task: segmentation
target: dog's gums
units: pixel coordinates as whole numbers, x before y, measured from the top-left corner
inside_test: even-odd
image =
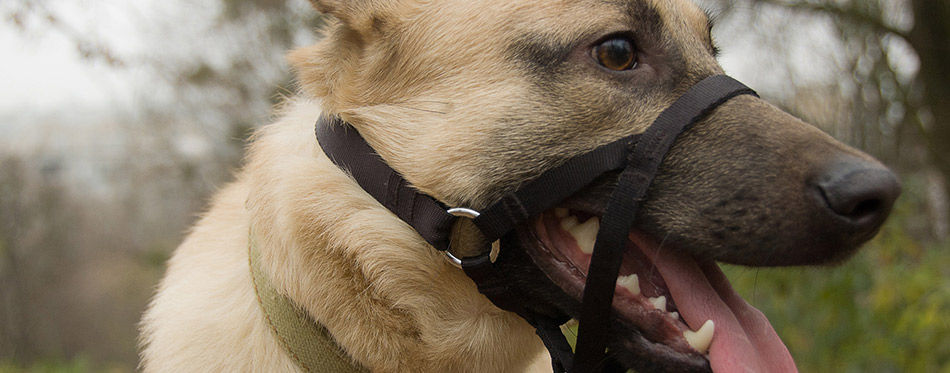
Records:
[[[775,372],[795,370],[794,362],[764,316],[739,298],[714,262],[698,260],[681,253],[644,233],[634,230],[630,234],[615,291],[613,310],[616,320],[630,335],[614,332],[613,338],[624,339],[624,351],[611,350],[623,360],[636,360],[634,367],[643,370],[682,371],[742,371],[746,370]],[[591,212],[557,208],[545,212],[533,221],[528,228],[531,243],[525,245],[530,257],[554,283],[575,299],[581,300],[594,241],[599,227],[599,216]],[[635,359],[624,359],[624,354],[635,354]],[[637,351],[654,351],[646,357]]]

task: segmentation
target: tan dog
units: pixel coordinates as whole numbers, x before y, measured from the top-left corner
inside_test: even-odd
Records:
[[[688,0],[443,0],[313,0],[317,9],[339,19],[327,27],[323,41],[290,55],[305,96],[287,103],[281,120],[258,131],[250,148],[247,164],[233,183],[224,188],[169,262],[168,272],[142,322],[142,365],[146,371],[300,371],[299,357],[285,351],[261,308],[248,265],[249,231],[258,243],[261,269],[277,289],[326,330],[354,364],[379,372],[521,372],[545,353],[540,341],[526,321],[489,303],[467,276],[377,202],[328,159],[313,136],[315,120],[323,113],[338,115],[354,127],[391,167],[403,175],[414,187],[448,205],[481,208],[566,159],[646,128],[659,113],[696,81],[722,71],[716,61],[707,15]],[[645,253],[670,252],[701,264],[714,260],[747,265],[803,265],[843,260],[877,231],[900,190],[892,175],[876,162],[756,98],[747,96],[731,100],[682,136],[663,165],[631,235],[631,243]],[[700,325],[664,285],[638,269],[642,295],[619,291],[614,305],[639,304],[616,310],[617,326],[609,347],[620,363],[641,370],[708,370],[728,358],[767,371],[769,346],[758,345],[751,334],[753,354],[722,357],[726,337],[715,335],[709,355],[691,348],[681,336],[658,331],[653,322],[696,331]],[[586,233],[569,227],[602,214],[604,181],[518,229],[523,248],[501,248],[520,251],[526,270],[512,270],[528,287],[526,304],[575,316],[588,260],[578,250]],[[453,253],[468,254],[480,246],[453,239]],[[552,269],[552,261],[574,263],[574,271]],[[667,305],[656,305],[662,295]]]

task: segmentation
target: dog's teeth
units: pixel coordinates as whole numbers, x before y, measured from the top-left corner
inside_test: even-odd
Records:
[[[569,214],[569,213],[568,209],[564,208],[554,208],[554,213],[557,218],[562,219],[566,218]]]
[[[714,335],[714,322],[711,320],[707,320],[699,330],[694,332],[695,331],[688,330],[683,332],[684,337],[692,347],[702,353],[706,353],[710,345]]]
[[[679,319],[679,313],[677,312],[670,312],[669,314],[672,319],[677,320]]]
[[[640,295],[640,290],[638,276],[639,275],[633,274],[626,276],[620,276],[617,281],[617,284],[625,288],[635,295]]]
[[[574,238],[582,252],[588,254],[592,254],[596,238],[599,228],[599,219],[596,217],[592,217],[583,223],[570,228],[569,232]],[[568,219],[572,218],[576,221],[575,217],[569,217]],[[562,227],[563,225],[563,219],[562,221]]]
[[[667,300],[665,296],[659,296],[661,297],[654,298],[650,298],[648,299],[651,304],[657,309],[661,310],[665,312],[666,310],[666,306]]]
[[[560,224],[562,229],[569,232],[572,228],[577,227],[579,223],[577,217],[572,215],[565,216],[567,217],[560,218]]]

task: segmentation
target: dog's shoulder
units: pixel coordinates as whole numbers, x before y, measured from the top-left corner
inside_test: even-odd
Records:
[[[239,180],[222,189],[215,197],[211,207],[194,227],[169,261],[168,270],[142,321],[142,368],[146,371],[242,371],[256,367],[262,370],[292,371],[297,368],[280,348],[273,336],[263,323],[263,316],[257,304],[248,269],[247,254],[247,219],[244,210],[244,200],[247,194],[247,185]]]
[[[273,166],[294,159],[311,159],[314,146],[306,135],[306,121],[312,134],[313,119],[320,110],[313,102],[294,101],[287,104],[282,119],[257,131],[249,150],[253,155],[234,181],[216,193],[210,205],[169,260],[167,272],[141,323],[142,368],[147,371],[243,371],[257,367],[262,371],[294,371],[296,366],[280,347],[267,325],[258,304],[248,265],[248,241],[251,217],[246,206],[256,190],[272,188],[274,182],[293,176]]]

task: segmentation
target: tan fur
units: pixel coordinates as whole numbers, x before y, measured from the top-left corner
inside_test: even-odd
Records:
[[[299,134],[312,132],[313,120],[320,113],[315,102],[300,101],[292,104],[285,119],[262,130],[251,148],[248,165],[237,181],[222,192],[170,262],[168,273],[144,320],[143,367],[148,371],[289,371],[297,368],[278,346],[257,305],[249,277],[246,240],[249,223],[262,246],[262,262],[277,286],[321,322],[355,360],[375,371],[521,371],[542,349],[531,328],[517,316],[498,310],[482,297],[463,273],[450,265],[408,227],[393,217],[323,156],[313,137]]]
[[[144,370],[169,372],[200,371],[292,371],[296,366],[283,352],[266,324],[256,300],[248,269],[247,250],[241,250],[247,243],[247,217],[243,202],[247,195],[247,182],[238,182],[222,190],[216,198],[210,210],[178,249],[169,263],[168,273],[142,322],[143,341],[149,344],[143,351],[142,362]]]
[[[508,113],[546,110],[523,98],[534,93],[524,74],[499,61],[506,61],[507,44],[512,36],[532,32],[543,33],[551,42],[609,29],[622,30],[624,26],[616,11],[618,6],[598,1],[562,1],[528,2],[496,1],[394,1],[380,3],[402,3],[401,11],[379,21],[399,32],[363,30],[354,31],[348,23],[331,27],[323,43],[296,51],[289,56],[307,93],[323,98],[327,110],[358,126],[362,135],[391,165],[422,191],[450,204],[481,207],[497,197],[499,187],[531,176],[548,167],[554,159],[542,159],[540,165],[535,155],[548,157],[552,154],[578,153],[624,135],[641,131],[649,122],[645,120],[637,126],[622,129],[619,121],[614,127],[593,130],[580,128],[571,133],[551,133],[540,120],[536,128],[506,129],[510,139],[535,138],[538,144],[556,143],[565,148],[555,149],[546,146],[533,149],[523,141],[511,141],[523,159],[508,159],[514,164],[503,164],[487,156],[508,150],[498,148],[507,145],[491,141],[491,134],[498,129],[498,119]],[[587,140],[583,141],[555,141],[551,136]],[[491,7],[492,12],[480,11]]]
[[[328,330],[354,360],[376,372],[513,372],[548,368],[542,345],[530,325],[515,315],[498,309],[476,291],[475,284],[426,244],[411,228],[383,208],[326,158],[313,136],[313,124],[322,112],[338,114],[355,126],[388,163],[417,188],[449,204],[482,207],[502,192],[571,155],[643,129],[674,95],[643,98],[644,105],[602,115],[643,119],[570,127],[553,134],[544,120],[532,125],[504,128],[500,119],[513,112],[555,118],[557,109],[522,99],[538,92],[527,76],[508,62],[511,36],[538,33],[555,42],[624,26],[617,10],[621,5],[600,1],[454,1],[400,0],[317,1],[316,7],[341,19],[327,27],[325,41],[290,55],[303,91],[313,99],[299,98],[287,104],[283,119],[258,131],[249,149],[248,162],[234,183],[224,188],[169,262],[168,272],[142,322],[142,368],[155,372],[224,371],[295,371],[294,362],[280,349],[256,302],[247,264],[247,235],[252,230],[260,242],[262,264],[278,288]],[[691,74],[720,71],[696,35],[704,37],[705,17],[689,1],[652,0],[668,23],[684,25],[675,38],[687,52]],[[603,88],[583,82],[577,85],[577,95]],[[496,141],[501,132],[509,142]]]

